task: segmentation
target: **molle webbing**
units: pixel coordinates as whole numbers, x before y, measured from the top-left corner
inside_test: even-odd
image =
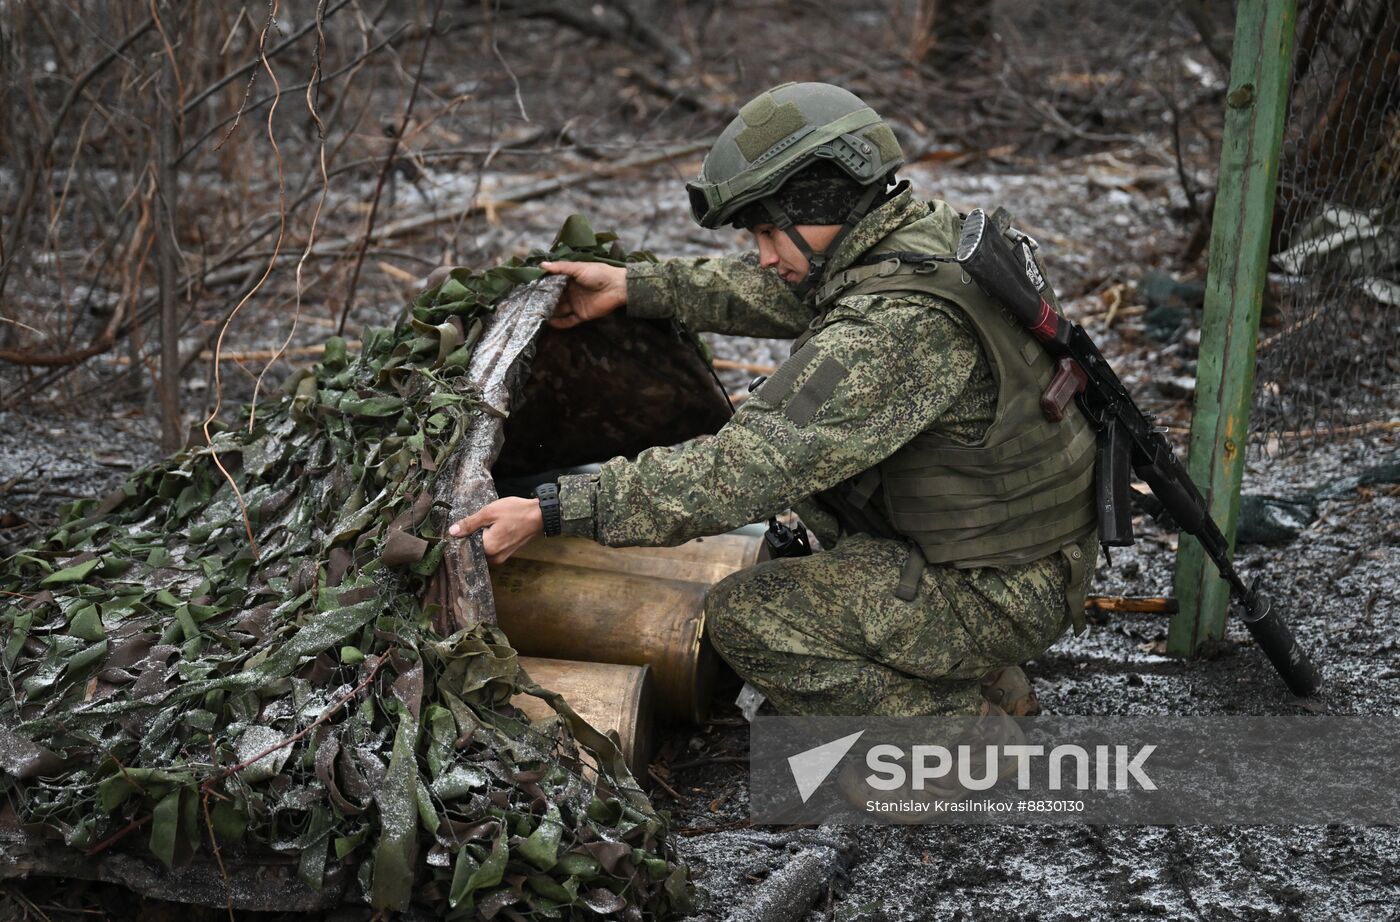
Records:
[[[928,563],[963,567],[1007,565],[1028,562],[1059,551],[1083,537],[1095,521],[1094,485],[1095,433],[1082,414],[1075,412],[1059,423],[1046,421],[1038,400],[1054,371],[1048,355],[1019,323],[964,276],[957,264],[933,259],[911,259],[907,252],[871,265],[857,266],[835,275],[818,293],[819,309],[847,296],[925,294],[959,306],[976,331],[998,385],[996,416],[980,442],[970,446],[926,430],[876,467],[881,484],[871,502],[895,531],[915,543]]]
[[[924,469],[929,472],[885,470],[885,494],[891,504],[913,513],[920,511],[920,505],[928,495],[938,495],[937,510],[952,508],[975,509],[988,490],[986,480],[995,478],[994,490],[1008,498],[1017,498],[1034,494],[1041,498],[1061,494],[1074,479],[1065,477],[1065,460],[1080,460],[1095,446],[1095,432],[1086,426],[1074,438],[1063,452],[1054,453],[1009,474],[977,476],[973,472],[948,474],[936,469]],[[999,519],[989,518],[985,522],[994,522]]]
[[[910,445],[917,444],[921,450],[916,457],[890,471],[897,473],[919,474],[930,471],[962,473],[977,480],[984,480],[988,477],[1007,477],[1007,489],[1036,480],[1044,473],[1049,473],[1050,467],[1042,466],[1048,457],[1069,453],[1076,458],[1095,444],[1095,432],[1089,427],[1075,427],[1066,433],[1047,427],[1026,434],[1037,438],[1020,438],[995,446],[997,451],[980,452],[973,448],[939,449],[944,439],[917,437],[910,440]]]
[[[986,496],[976,498],[978,503],[968,503],[962,508],[952,509],[927,497],[922,497],[923,508],[903,508],[890,516],[892,523],[902,533],[914,535],[934,533],[957,539],[957,544],[943,549],[937,554],[925,553],[930,561],[940,558],[946,562],[959,562],[966,556],[965,542],[972,536],[991,534],[998,529],[1009,528],[1028,516],[1049,512],[1054,514],[1048,521],[1052,526],[1074,516],[1080,506],[1093,513],[1094,507],[1079,501],[1083,492],[1092,488],[1093,471],[1091,466],[1083,473],[1053,489],[1038,490],[1016,498],[997,497],[995,503],[989,503]],[[906,499],[904,505],[913,507],[913,502]]]
[[[1063,517],[1063,527],[1059,524],[1011,528],[990,532],[978,532],[966,537],[959,537],[957,533],[951,533],[946,540],[958,543],[958,555],[949,554],[939,558],[924,558],[931,564],[944,564],[962,568],[989,566],[1009,566],[1030,563],[1058,550],[1069,543],[1074,543],[1073,539],[1061,540],[1061,536],[1067,528],[1084,535],[1092,529],[1097,511],[1091,507]]]

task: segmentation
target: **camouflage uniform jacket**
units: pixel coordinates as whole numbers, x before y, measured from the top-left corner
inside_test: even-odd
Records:
[[[628,314],[635,317],[674,318],[697,330],[760,337],[796,337],[815,327],[807,346],[819,351],[776,406],[753,394],[718,433],[674,447],[651,448],[632,461],[614,457],[596,475],[566,475],[559,480],[564,532],[615,546],[672,545],[697,537],[722,533],[794,507],[827,547],[835,541],[834,522],[806,499],[873,466],[925,429],[969,443],[981,438],[994,418],[997,384],[971,324],[957,305],[923,294],[841,297],[818,318],[812,304],[799,300],[775,272],[758,268],[756,253],[712,259],[672,259],[657,264],[628,266]],[[907,188],[863,219],[844,240],[828,265],[824,278],[847,267],[891,233],[915,222],[939,222],[940,237],[957,240],[958,217],[948,204],[915,202]],[[820,403],[797,408],[787,405],[803,397],[801,384],[829,358],[844,372],[830,389],[819,388]]]

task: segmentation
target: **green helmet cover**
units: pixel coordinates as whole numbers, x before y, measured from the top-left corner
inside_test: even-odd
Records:
[[[877,183],[905,162],[891,127],[855,94],[834,85],[819,83],[786,83],[764,92],[741,108],[706,156],[699,178],[686,186],[694,219],[703,227],[714,229],[730,222],[742,207],[773,194],[795,173],[821,158],[836,163],[863,186]]]

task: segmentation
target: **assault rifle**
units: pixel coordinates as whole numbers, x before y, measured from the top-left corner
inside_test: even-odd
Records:
[[[1104,546],[1126,546],[1134,543],[1130,505],[1135,493],[1140,505],[1157,519],[1170,518],[1180,530],[1196,538],[1229,585],[1245,625],[1295,696],[1310,696],[1320,689],[1322,677],[1260,589],[1258,580],[1248,587],[1231,563],[1227,541],[1209,513],[1206,502],[1163,434],[1135,403],[1114,371],[1082,327],[1059,316],[1042,294],[1048,287],[1035,259],[1032,242],[1022,234],[1014,246],[980,208],[967,216],[956,254],[957,263],[989,295],[1005,306],[1057,360],[1057,372],[1042,398],[1042,409],[1051,420],[1059,419],[1073,398],[1097,429],[1096,488],[1099,511],[1099,539]],[[1136,493],[1129,484],[1133,472],[1152,489],[1152,496]]]

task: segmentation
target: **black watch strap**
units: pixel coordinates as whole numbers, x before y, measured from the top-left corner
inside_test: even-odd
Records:
[[[557,484],[551,482],[537,485],[534,489],[534,495],[538,498],[543,519],[544,533],[546,537],[553,537],[561,534],[562,523]]]

